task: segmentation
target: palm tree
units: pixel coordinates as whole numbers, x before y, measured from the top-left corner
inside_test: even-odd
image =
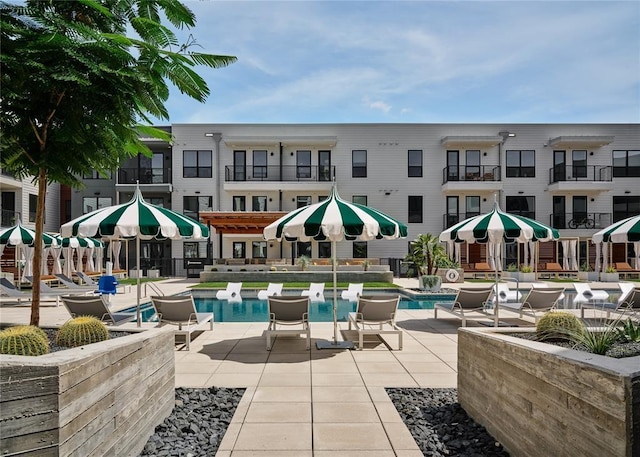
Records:
[[[417,276],[428,275],[433,275],[437,274],[439,261],[447,258],[444,246],[439,242],[438,238],[430,234],[419,234],[417,239],[411,242],[410,252],[405,258],[406,261],[411,262],[415,265]]]

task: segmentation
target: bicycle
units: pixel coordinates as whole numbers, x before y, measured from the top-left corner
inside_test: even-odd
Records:
[[[588,229],[591,229],[595,227],[595,220],[587,217],[583,218],[581,218],[571,219],[568,224],[569,228],[574,229],[579,228],[577,227],[583,226]]]

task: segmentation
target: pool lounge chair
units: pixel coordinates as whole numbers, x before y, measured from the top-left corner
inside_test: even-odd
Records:
[[[95,288],[92,286],[84,286],[76,284],[74,281],[63,274],[54,274],[55,278],[63,285],[68,288],[73,290],[76,292],[92,292]]]
[[[636,287],[634,283],[627,283],[621,282],[619,285],[621,293],[618,299],[615,303],[609,302],[604,302],[600,303],[594,302],[581,303],[581,317],[584,318],[584,313],[585,309],[591,309],[603,311],[606,311],[606,317],[609,318],[611,313],[617,313],[628,314],[634,316],[640,314],[640,288]]]
[[[170,296],[152,296],[151,299],[157,313],[161,326],[169,324],[178,327],[174,334],[177,336],[182,334],[185,338],[185,349],[190,350],[191,333],[209,324],[209,330],[213,330],[214,316],[212,312],[202,313],[197,312],[192,295],[172,295]]]
[[[564,292],[564,288],[532,288],[523,300],[517,303],[509,302],[501,302],[496,306],[495,319],[496,326],[499,319],[498,315],[501,309],[506,309],[511,311],[518,312],[521,318],[526,315],[534,318],[535,322],[544,314],[556,308],[557,304]]]
[[[603,290],[592,290],[588,283],[574,283],[573,285],[576,291],[576,295],[572,303],[575,305],[592,301],[602,301],[606,302],[609,298],[609,294]]]
[[[491,288],[472,289],[468,288],[460,288],[457,293],[456,297],[453,302],[436,302],[434,305],[434,316],[437,320],[439,310],[448,312],[462,319],[462,327],[466,326],[468,315],[475,312],[487,315],[491,315],[489,309],[493,307],[490,300],[493,289]]]
[[[351,302],[357,301],[359,296],[361,296],[363,292],[363,283],[349,283],[347,290],[342,291],[341,296],[342,300],[347,300]]]
[[[219,290],[216,294],[216,298],[219,300],[226,300],[232,302],[242,302],[241,292],[242,286],[242,282],[237,283],[229,282],[225,290]]]
[[[324,293],[323,295],[325,284],[323,283],[310,283],[309,289],[301,291],[301,296],[308,296],[312,302],[325,302]]]
[[[32,299],[32,295],[31,291],[26,292],[18,289],[10,280],[4,277],[0,277],[0,291],[3,297],[8,297],[15,300],[19,305],[24,300],[30,302]]]
[[[403,331],[395,324],[395,319],[400,298],[400,295],[391,297],[359,297],[356,311],[348,314],[348,327],[350,331],[353,325],[358,334],[358,350],[362,350],[364,345],[364,335],[374,335],[389,334],[398,334],[398,350],[402,350],[403,346]]]
[[[559,278],[563,276],[568,277],[572,277],[577,278],[578,270],[565,270],[559,263],[555,262],[549,262],[545,264],[545,268],[538,271],[539,277],[545,277],[550,278],[552,277]]]
[[[258,299],[266,301],[268,297],[275,296],[281,296],[282,292],[283,284],[281,283],[269,283],[267,289],[258,291],[257,295]]]
[[[635,269],[631,267],[631,265],[627,262],[615,262],[614,266],[616,270],[619,274],[620,278],[636,278],[640,277],[640,270]]]
[[[116,326],[128,322],[136,320],[136,312],[111,312],[107,304],[101,296],[85,296],[79,295],[75,296],[67,295],[61,297],[63,304],[69,312],[72,317],[85,316],[93,316],[107,324]]]
[[[271,350],[272,346],[271,341],[272,337],[278,335],[306,335],[306,349],[310,351],[310,331],[308,317],[309,307],[310,301],[309,297],[283,296],[279,297],[268,297],[268,304],[269,324],[265,332],[266,342],[266,349]],[[300,328],[280,328],[283,326],[300,326]]]
[[[98,286],[98,283],[91,278],[90,276],[85,273],[81,271],[76,271],[75,273],[86,285],[96,287]]]
[[[485,262],[476,262],[472,267],[470,271],[473,278],[480,278],[478,277],[486,278],[489,276],[495,276],[495,269],[491,268],[489,264]]]

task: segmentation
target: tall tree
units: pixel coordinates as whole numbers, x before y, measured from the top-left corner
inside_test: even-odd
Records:
[[[56,182],[75,187],[82,186],[81,175],[94,170],[104,174],[116,169],[123,159],[140,154],[150,154],[149,150],[140,140],[141,135],[170,140],[168,134],[150,126],[150,117],[170,119],[165,104],[169,96],[169,82],[197,101],[204,102],[209,94],[207,83],[193,70],[197,65],[218,68],[234,63],[235,57],[193,52],[195,41],[190,37],[188,43],[180,43],[172,29],[164,25],[166,21],[175,28],[192,28],[195,24],[194,14],[178,0],[30,0],[20,5],[0,2],[0,84],[0,166],[21,178],[33,177],[39,189],[36,217],[36,240],[42,237],[47,184]],[[34,253],[33,295],[30,324],[39,325],[40,288],[42,245],[36,242]],[[127,36],[127,30],[134,30],[135,37]]]

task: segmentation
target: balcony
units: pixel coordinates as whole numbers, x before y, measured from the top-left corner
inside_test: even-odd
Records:
[[[171,168],[119,168],[117,174],[116,189],[121,192],[129,192],[135,189],[136,184],[138,184],[147,191],[164,192],[172,192],[171,175]]]
[[[501,179],[501,167],[497,165],[484,165],[482,166],[448,166],[443,169],[443,180],[442,191],[445,193],[459,193],[470,192],[491,193],[497,191],[502,190],[503,186]]]
[[[552,227],[557,229],[596,230],[602,229],[612,224],[612,217],[611,213],[587,213],[582,212],[578,213],[572,213],[550,214],[550,224]]]
[[[570,166],[555,166],[549,170],[549,185],[548,189],[550,193],[594,192],[598,193],[613,190],[612,174],[613,168],[610,166],[588,166],[584,165],[578,166],[568,165]]]
[[[225,168],[225,190],[325,190],[330,190],[335,176],[335,166],[280,166],[276,165],[270,166],[259,166],[237,167],[228,164]]]

